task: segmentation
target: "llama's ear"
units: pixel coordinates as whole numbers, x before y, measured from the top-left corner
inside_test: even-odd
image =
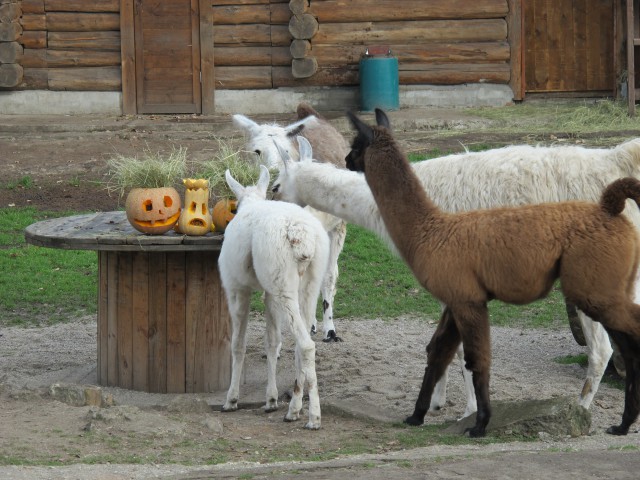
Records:
[[[245,116],[240,114],[233,114],[232,119],[234,125],[244,130],[249,131],[255,130],[259,128],[259,124]]]
[[[270,180],[270,176],[268,168],[264,165],[260,165],[260,176],[257,185],[257,187],[261,193],[266,194],[267,189],[269,185]]]
[[[225,177],[228,185],[235,195],[237,199],[240,199],[245,189],[242,185],[233,178],[228,168],[225,173]]]
[[[376,108],[375,111],[376,118],[376,122],[378,126],[382,126],[390,130],[391,129],[390,122],[386,114],[382,109]]]
[[[313,158],[313,152],[312,147],[309,141],[305,137],[301,136],[296,137],[298,143],[299,149],[300,162],[311,162]]]
[[[352,112],[348,110],[347,115],[355,129],[367,139],[370,144],[373,140],[373,132],[372,128],[362,121]]]
[[[286,134],[288,138],[293,138],[301,133],[304,129],[307,123],[316,117],[310,116],[296,122],[285,127],[284,128]]]
[[[272,140],[277,149],[285,169],[291,161],[291,157],[288,151],[281,146],[274,138],[273,140]]]

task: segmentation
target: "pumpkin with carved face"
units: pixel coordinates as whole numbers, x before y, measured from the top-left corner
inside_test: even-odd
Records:
[[[215,227],[215,231],[220,232],[224,232],[228,224],[234,217],[237,211],[237,200],[233,199],[225,199],[220,200],[214,205],[213,212],[213,220]]]
[[[157,188],[135,188],[131,190],[127,197],[125,205],[125,210],[128,219],[132,226],[137,230],[144,233],[158,235],[162,234],[172,229],[178,220],[181,212],[181,202],[180,197],[176,189],[172,187],[159,187]]]
[[[178,221],[177,230],[183,234],[192,235],[204,235],[212,230],[212,220],[211,213],[208,206],[209,197],[208,188],[208,181],[205,179],[184,179],[183,181],[186,188],[185,195],[185,204]]]

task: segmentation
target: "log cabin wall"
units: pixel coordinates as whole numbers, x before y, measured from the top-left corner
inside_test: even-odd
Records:
[[[33,89],[87,91],[120,91],[122,87],[121,73],[119,0],[21,0],[22,15],[20,21],[22,32],[18,40],[24,49],[21,62],[24,72],[22,80],[16,89]]]
[[[213,0],[215,77],[217,89],[242,89],[305,86],[355,86],[359,83],[358,64],[368,45],[388,45],[399,61],[400,85],[432,84],[445,85],[482,82],[505,84],[511,81],[511,51],[508,35],[509,0],[430,0],[404,0],[400,9],[397,0],[360,0],[356,1],[334,0],[291,1],[283,0]],[[296,60],[312,58],[317,66],[309,76],[296,75]],[[304,22],[309,17],[317,19],[317,28],[313,31],[313,22]],[[311,29],[311,37],[306,33],[304,28]]]

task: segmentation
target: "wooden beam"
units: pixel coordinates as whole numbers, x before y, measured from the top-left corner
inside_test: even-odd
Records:
[[[203,115],[210,115],[215,113],[215,72],[214,68],[215,60],[213,14],[213,8],[210,0],[200,0],[199,6],[200,18],[200,41],[201,59],[200,66],[201,70],[202,112]]]
[[[120,0],[120,10],[121,62],[122,104],[123,114],[128,115],[137,114],[137,100],[136,102],[137,89],[135,67],[136,58],[135,53],[134,20],[134,0]]]
[[[78,13],[101,12],[112,12],[116,13],[120,11],[120,0],[93,0],[89,1],[85,0],[44,0],[45,10],[49,12],[71,12]]]
[[[509,84],[513,92],[514,100],[518,101],[523,100],[525,95],[524,54],[524,26],[523,17],[522,0],[509,0],[509,14],[507,15],[508,33],[508,37],[510,48],[510,61],[511,71]]]

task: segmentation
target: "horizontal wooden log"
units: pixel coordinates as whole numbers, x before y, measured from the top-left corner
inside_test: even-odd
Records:
[[[287,26],[274,26],[253,24],[251,25],[239,25],[235,26],[227,25],[219,25],[214,28],[214,45],[260,45],[289,46],[291,39]]]
[[[44,4],[44,0],[22,0],[21,5],[23,13],[33,14],[36,13],[44,13],[45,11]]]
[[[21,25],[17,22],[12,22],[10,23],[0,23],[0,41],[6,42],[10,42],[14,41],[18,39],[22,33],[22,29]]]
[[[257,5],[273,3],[268,0],[213,0],[212,3],[213,6],[232,5]]]
[[[10,23],[16,21],[22,14],[21,5],[18,3],[10,3],[8,4],[0,5],[0,23]]]
[[[0,64],[0,87],[9,88],[15,87],[21,83],[23,78],[23,67],[18,64],[12,63],[10,64]]]
[[[24,14],[20,21],[24,31],[43,31],[47,30],[46,14]]]
[[[291,17],[289,24],[289,32],[294,39],[312,39],[318,31],[319,27],[318,22],[314,16],[309,14],[305,14],[301,15],[295,15]]]
[[[120,91],[122,86],[121,81],[121,71],[120,67],[90,67],[86,68],[78,67],[76,68],[52,68],[48,69],[48,85],[50,90],[79,91]]]
[[[51,49],[63,50],[61,49],[76,49],[120,52],[121,48],[120,41],[120,32],[114,31],[107,31],[105,32],[50,32],[47,37],[48,47]]]
[[[272,67],[238,67],[226,66],[224,67],[216,67],[215,72],[215,85],[217,89],[269,89],[274,88],[271,79],[271,75]],[[290,71],[290,67],[280,67],[286,68]]]
[[[318,65],[317,60],[313,57],[308,57],[304,58],[298,59],[293,59],[291,64],[292,72],[293,77],[297,79],[307,78],[312,76],[316,73],[318,69]]]
[[[287,3],[270,3],[271,19],[271,25],[288,25],[292,13]]]
[[[215,66],[259,66],[282,65],[290,65],[292,58],[287,47],[251,46],[243,46],[227,47],[214,46],[214,58]]]
[[[438,43],[433,42],[420,44],[387,44],[391,50],[392,54],[397,57],[400,64],[417,63],[446,63],[505,62],[510,59],[510,47],[507,42],[446,43]],[[358,64],[366,49],[366,45],[328,45],[312,43],[310,51],[306,54],[315,56],[320,66],[325,67],[337,67],[337,66]]]
[[[55,12],[51,13],[46,13],[46,20],[47,30],[51,32],[56,31],[119,31],[120,27],[120,15],[113,13],[59,13]]]
[[[24,48],[36,49],[47,48],[47,31],[25,31],[20,37],[18,41],[20,43],[24,46]]]
[[[471,64],[453,64],[451,65],[413,65],[399,68],[399,79],[401,85],[424,84],[447,85],[454,85],[468,83],[490,83],[507,84],[510,79],[510,66],[507,64],[489,64],[485,65]]]
[[[20,85],[18,85],[18,89],[27,90],[44,90],[48,89],[48,69],[34,68],[25,68],[24,70],[23,79]]]
[[[213,25],[219,25],[256,24],[270,24],[270,8],[268,4],[263,5],[239,5],[217,6],[213,6]]]
[[[370,22],[360,23],[324,24],[313,39],[315,43],[324,44],[367,44],[376,42],[393,43],[458,42],[507,41],[507,22],[502,19],[489,19],[487,20],[440,20],[428,21],[376,23]]]
[[[509,11],[507,0],[431,0],[427,1],[421,0],[362,0],[355,1],[343,0],[324,0],[322,1],[312,1],[309,12],[317,18],[320,24],[330,23],[372,22],[434,20],[439,19],[462,19],[505,18]]]
[[[312,86],[351,86],[358,85],[358,69],[355,67],[331,68],[320,68],[312,77],[301,79],[294,78],[292,73],[291,68],[274,66],[272,70],[274,88],[283,87]]]
[[[23,47],[17,42],[0,42],[0,63],[19,63],[23,56]]]
[[[82,13],[105,12],[120,12],[120,0],[48,0],[44,0],[45,8],[47,12],[71,12]]]
[[[22,64],[25,67],[45,68],[46,67],[74,67],[72,66],[85,67],[120,66],[120,52],[95,51],[75,50],[28,49],[24,53]]]

